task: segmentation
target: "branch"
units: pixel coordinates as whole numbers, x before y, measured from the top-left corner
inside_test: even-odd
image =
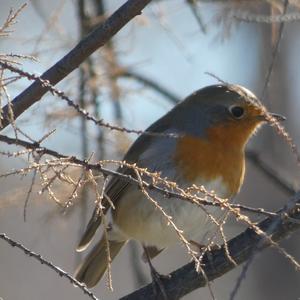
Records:
[[[37,260],[42,264],[45,265],[56,272],[60,277],[64,277],[68,279],[72,284],[78,287],[82,290],[84,294],[88,295],[91,299],[95,300],[99,300],[86,286],[78,281],[72,276],[71,275],[60,268],[56,266],[51,262],[45,259],[40,255],[32,251],[24,246],[20,243],[15,241],[3,233],[0,233],[0,239],[4,240],[5,241],[13,247],[15,247],[19,249],[25,253],[27,255]],[[1,296],[0,299],[2,299]]]
[[[272,52],[272,56],[270,64],[267,72],[266,77],[263,88],[262,93],[261,99],[265,99],[266,94],[267,90],[273,71],[275,63],[279,50],[280,43],[282,39],[283,33],[284,28],[285,24],[284,22],[281,22],[279,28],[278,36],[276,41],[275,46]],[[283,15],[285,15],[287,11],[289,2],[288,0],[284,0],[283,9]]]
[[[204,256],[202,262],[205,275],[196,272],[194,262],[189,263],[173,272],[166,278],[162,278],[164,289],[169,299],[178,299],[198,288],[203,287],[207,285],[207,279],[211,281],[222,276],[236,267],[229,261],[225,249],[225,244],[220,249],[208,251]],[[287,237],[295,231],[300,229],[300,211],[299,207],[300,201],[300,193],[298,192],[292,199],[294,206],[290,211],[288,217],[284,214],[285,208],[277,212],[279,216],[275,218],[268,218],[258,224],[259,228],[270,235],[273,241],[277,242]],[[270,246],[270,244],[265,238],[249,228],[242,233],[228,242],[227,245],[231,258],[239,265],[251,258],[255,251],[260,251]],[[152,283],[128,295],[121,298],[120,300],[132,300],[145,299],[150,300],[163,299],[162,294],[154,295],[153,284]]]
[[[277,23],[281,23],[286,22],[284,23],[299,21],[300,19],[300,14],[297,12],[293,12],[291,13],[285,13],[281,15],[271,15],[251,14],[247,13],[237,14],[233,17],[236,19],[240,21],[253,23],[263,23],[270,24]]]
[[[199,10],[197,6],[197,1],[195,0],[186,0],[186,1],[188,5],[191,9],[192,13],[196,20],[199,26],[199,27],[204,35],[206,32],[206,27],[202,19],[202,17]]]
[[[181,99],[172,92],[168,90],[157,82],[153,80],[135,72],[132,70],[121,69],[116,72],[115,76],[118,77],[126,77],[134,79],[147,86],[151,88],[165,97],[173,104],[177,104],[180,100]]]
[[[132,19],[137,15],[141,14],[142,9],[152,1],[150,0],[129,0],[117,10],[104,22],[100,25],[86,37],[82,40],[66,55],[59,61],[44,73],[41,78],[48,81],[53,85],[57,84],[74,70],[89,56],[109,40]],[[49,90],[49,87],[42,85],[40,81],[35,81],[12,101],[14,116],[15,119],[36,102],[40,100],[43,95]],[[8,104],[3,109],[2,129],[6,127],[10,122],[8,111]]]
[[[261,158],[257,152],[248,150],[250,151],[246,151],[246,158],[254,164],[266,177],[278,187],[285,193],[289,196],[293,195],[296,192],[292,185],[285,180],[285,179],[281,177],[279,173],[270,166]]]
[[[93,122],[95,125],[105,127],[111,130],[117,130],[123,132],[130,133],[134,133],[140,135],[148,135],[160,137],[166,137],[175,138],[180,136],[174,133],[167,133],[153,132],[141,130],[130,129],[116,125],[111,125],[110,123],[106,122],[102,119],[97,119],[67,96],[64,92],[59,90],[52,85],[49,81],[43,79],[35,74],[31,74],[18,68],[11,64],[6,62],[0,62],[0,67],[10,70],[10,71],[18,74],[22,77],[35,81],[35,83],[39,82],[43,87],[48,89],[53,95],[57,95],[60,99],[64,100],[67,104],[69,106],[76,110],[79,115],[89,121]],[[10,116],[12,114],[10,111]],[[11,110],[11,103],[10,108]]]
[[[40,146],[40,142],[29,142],[19,139],[11,138],[4,135],[0,135],[0,142],[6,143],[10,145],[15,145],[23,147],[37,153],[41,156],[46,154],[59,159],[66,159],[69,163],[79,165],[88,170],[95,170],[102,173],[107,176],[114,176],[118,177],[124,181],[130,183],[139,187],[140,183],[137,179],[131,176],[117,171],[111,170],[102,166],[101,162],[94,164],[88,162],[88,161],[79,159],[74,156],[69,156],[61,154],[56,151]],[[161,187],[158,185],[149,183],[144,181],[143,184],[147,190],[155,190],[160,193],[167,197],[172,197],[191,202],[195,204],[195,199],[192,195],[184,194],[168,189],[165,187]],[[231,208],[239,209],[242,211],[253,213],[264,216],[272,217],[276,217],[278,215],[276,213],[268,211],[262,208],[254,208],[239,204],[230,204]],[[196,196],[198,204],[211,206],[222,207],[222,203],[208,200],[197,197]],[[136,167],[134,164],[132,167]],[[122,165],[122,162],[119,163]],[[127,164],[128,166],[131,164]]]

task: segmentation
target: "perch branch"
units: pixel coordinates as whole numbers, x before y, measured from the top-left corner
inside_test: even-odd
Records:
[[[199,288],[207,285],[207,279],[211,281],[222,276],[236,267],[229,261],[225,252],[225,247],[224,245],[219,249],[208,251],[205,255],[202,261],[203,265],[202,267],[206,275],[205,277],[200,273],[196,272],[194,262],[189,263],[171,273],[170,275],[163,279],[164,289],[167,294],[169,299],[178,299]],[[291,201],[294,203],[293,208],[288,210],[288,219],[285,214],[286,207],[277,212],[278,216],[274,218],[267,218],[258,224],[259,228],[268,234],[275,243],[287,237],[292,233],[300,229],[300,193],[298,192]],[[248,228],[244,232],[227,242],[227,246],[233,260],[239,265],[251,258],[255,251],[260,251],[270,246],[270,244],[265,238],[258,234],[252,229]],[[155,295],[153,289],[152,283],[128,295],[121,298],[120,300],[155,299],[163,299],[162,294]]]

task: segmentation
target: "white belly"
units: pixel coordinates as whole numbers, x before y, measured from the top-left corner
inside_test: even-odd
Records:
[[[174,227],[168,221],[159,208],[155,208],[155,204],[145,197],[141,197],[141,192],[135,188],[130,193],[126,193],[120,200],[118,207],[118,216],[115,220],[111,237],[113,239],[119,239],[121,234],[124,239],[128,239],[133,238],[147,245],[152,245],[161,249],[179,242],[179,238]],[[187,201],[173,198],[166,198],[156,191],[152,191],[151,196],[164,211],[167,215],[171,217],[178,229],[182,230],[186,239],[191,240],[191,239],[199,241],[207,232],[212,226],[212,222],[205,211],[206,210],[214,216],[221,214],[221,210],[215,207],[204,206],[204,210],[200,207]],[[221,177],[209,183],[202,182],[208,191],[214,191],[218,196],[222,197],[226,196],[227,192],[226,186],[222,182]]]

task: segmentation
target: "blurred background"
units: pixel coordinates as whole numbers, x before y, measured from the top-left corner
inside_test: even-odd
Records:
[[[271,16],[298,12],[299,1],[194,1],[174,0],[160,0],[148,5],[143,14],[132,21],[105,46],[94,54],[75,71],[57,86],[93,115],[113,124],[133,129],[144,129],[187,95],[204,86],[217,83],[216,79],[205,72],[210,72],[227,82],[243,85],[259,96],[270,110],[284,115],[288,118],[284,125],[298,146],[300,142],[299,128],[300,124],[299,80],[300,66],[300,22],[288,20],[284,23],[261,23],[257,18],[250,22],[241,21],[258,15]],[[54,200],[66,202],[73,189],[58,181],[53,184],[54,198],[42,191],[42,179],[37,178],[29,199],[24,223],[24,205],[32,180],[33,172],[23,176],[0,176],[0,230],[72,274],[82,255],[74,251],[94,206],[94,197],[88,188],[81,189],[69,209],[63,210]],[[40,75],[75,46],[77,42],[121,5],[126,0],[31,0],[18,16],[9,36],[0,37],[0,53],[13,53],[33,56],[38,60],[22,59],[22,69]],[[52,130],[57,129],[43,144],[48,147],[65,154],[88,158],[94,153],[93,160],[120,159],[136,136],[95,126],[79,116],[60,99],[48,93],[43,99],[28,110],[17,121],[17,126],[34,140],[38,140]],[[246,180],[236,202],[277,211],[291,195],[291,191],[299,188],[299,168],[287,144],[269,127],[265,126],[252,140],[248,148],[289,188],[283,188],[251,160],[247,161]],[[0,240],[0,299],[88,299],[78,288],[74,288],[66,279],[60,277],[51,270]],[[236,299],[250,300],[255,299],[298,299],[300,295],[300,275],[276,249],[269,249],[256,256],[238,292]],[[93,290],[100,299],[118,299],[150,281],[148,266],[140,260],[141,246],[130,242],[113,263],[112,272],[114,292],[108,291],[105,280]],[[182,246],[164,251],[153,263],[161,273],[166,274],[190,261]],[[217,299],[228,299],[241,272],[241,266],[212,283],[212,288]],[[0,174],[29,165],[26,158],[10,158],[0,155]],[[16,0],[0,0],[0,24],[4,23],[11,9],[17,10],[25,1]],[[300,259],[299,232],[281,244],[296,258]],[[12,99],[30,84],[22,78],[7,87]],[[235,236],[245,228],[238,222],[231,220],[225,229],[228,238]],[[202,288],[185,297],[190,300],[211,298],[207,288]],[[0,151],[18,150],[1,142]],[[13,128],[6,128],[2,134],[14,136]],[[265,84],[271,64],[273,68],[266,89]],[[79,178],[78,170],[73,169],[70,175]]]

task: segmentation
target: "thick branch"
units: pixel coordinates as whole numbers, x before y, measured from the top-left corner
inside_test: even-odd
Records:
[[[191,262],[171,273],[169,278],[163,278],[164,289],[167,294],[169,299],[178,299],[198,288],[206,286],[207,282],[203,274],[196,272],[194,262]],[[236,237],[230,240],[227,244],[231,256],[238,265],[251,258],[254,252],[261,250],[271,245],[262,236],[257,234],[254,230],[248,229]],[[295,231],[300,229],[300,209],[296,204],[296,208],[291,211],[289,215],[292,219],[282,217],[268,218],[258,224],[259,228],[270,235],[273,241],[277,242],[285,238]],[[204,257],[203,262],[203,269],[208,280],[211,281],[222,276],[236,267],[229,261],[225,252],[224,245],[221,249],[209,251]],[[155,299],[163,299],[162,295],[155,295],[153,289],[153,283],[146,286],[120,299],[120,300]],[[300,196],[298,192],[296,197],[298,206],[300,204]],[[281,215],[283,209],[277,213]]]
[[[150,0],[129,0],[116,11],[104,22],[93,31],[86,37],[66,55],[59,61],[44,73],[41,77],[42,79],[47,80],[53,85],[57,84],[75,69],[89,56],[104,44],[133,18],[137,15],[139,15],[144,7],[152,1]],[[14,114],[15,119],[19,116],[32,105],[41,99],[41,97],[50,89],[46,86],[43,86],[40,81],[36,81],[26,89],[12,101]],[[8,106],[6,105],[3,109],[3,113],[2,128],[4,128],[10,123],[8,113]]]

